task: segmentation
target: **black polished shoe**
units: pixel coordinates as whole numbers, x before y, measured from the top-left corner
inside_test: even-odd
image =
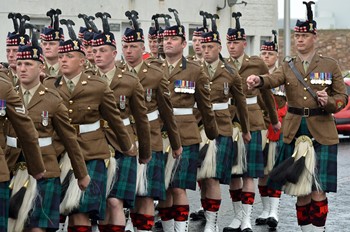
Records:
[[[267,219],[265,218],[257,218],[255,221],[255,225],[266,225],[267,221]]]
[[[242,232],[252,232],[254,231],[250,228],[245,228],[247,229],[242,230]]]
[[[161,220],[157,220],[159,221],[156,221],[154,227],[157,229],[162,229],[163,228],[162,225]]]
[[[204,212],[204,210],[200,210],[198,211],[192,212],[190,215],[190,219],[194,221],[201,221],[206,220]]]
[[[241,232],[241,230],[242,229],[238,228],[225,227],[223,230],[223,232]]]
[[[273,217],[269,217],[266,222],[268,226],[272,228],[276,228],[278,224],[278,221]]]

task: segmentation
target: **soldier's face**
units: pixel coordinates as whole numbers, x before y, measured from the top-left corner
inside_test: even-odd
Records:
[[[204,60],[210,64],[214,62],[219,59],[219,54],[221,51],[222,47],[218,43],[214,43],[215,42],[211,43],[202,43],[201,47],[203,51],[203,54]]]
[[[192,39],[193,48],[196,55],[197,55],[201,56],[203,52],[202,50],[201,41],[201,37],[199,36],[193,36]]]
[[[142,57],[143,53],[145,50],[144,44],[141,42],[133,42],[131,43],[124,43],[122,47],[123,54],[125,59],[127,63],[133,66],[139,64],[141,61],[142,63]]]
[[[261,51],[260,56],[263,60],[267,66],[268,67],[270,68],[274,66],[278,58],[278,53],[275,51]]]
[[[6,49],[6,54],[7,60],[9,64],[10,67],[14,70],[16,70],[16,60],[18,48],[18,46],[7,46]]]
[[[85,59],[84,55],[80,52],[69,52],[67,53],[59,53],[59,63],[61,72],[68,78],[72,78],[78,75],[82,70],[83,64],[84,66]]]
[[[45,58],[50,59],[57,59],[58,55],[59,41],[42,41],[41,45],[43,52]]]
[[[33,87],[37,85],[40,81],[40,73],[43,69],[43,64],[37,61],[27,59],[29,60],[17,60],[16,65],[17,75],[22,85],[30,87]]]
[[[94,55],[94,59],[95,63],[98,67],[102,69],[106,69],[113,68],[115,62],[115,58],[117,54],[117,52],[115,48],[109,45],[101,45],[103,46],[93,47],[92,51]]]
[[[86,57],[91,63],[94,63],[94,55],[93,51],[92,46],[83,46],[85,47]]]
[[[228,41],[227,44],[227,48],[229,53],[231,57],[236,59],[243,55],[244,54],[244,50],[247,44],[245,40],[236,40],[232,41]]]
[[[183,37],[175,36],[165,36],[163,42],[163,46],[164,52],[166,55],[167,56],[175,56],[183,53],[183,49],[186,47],[187,43],[186,41],[181,38]]]
[[[314,34],[310,33],[303,33],[295,32],[294,36],[294,40],[297,51],[303,54],[306,54],[312,51],[313,51],[315,42],[316,42],[317,38],[318,37]]]
[[[149,44],[149,48],[151,53],[153,54],[157,54],[158,52],[158,39],[150,39],[148,40]]]

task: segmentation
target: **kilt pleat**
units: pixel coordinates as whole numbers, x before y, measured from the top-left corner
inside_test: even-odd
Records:
[[[264,175],[264,161],[262,147],[262,138],[261,131],[255,131],[251,132],[251,141],[246,145],[247,157],[247,169],[243,175],[245,177],[250,177],[254,178],[263,177]]]
[[[231,179],[231,171],[233,164],[234,157],[233,146],[233,141],[231,136],[222,136],[220,135],[215,139],[216,143],[217,150],[216,155],[216,174],[215,179],[219,180],[220,184],[229,184]]]
[[[124,208],[133,208],[135,203],[136,186],[137,164],[137,157],[132,157],[126,156],[120,153],[121,152],[116,152],[117,169],[116,174],[116,179],[110,192],[107,198],[116,198],[122,200],[124,204]]]
[[[7,181],[0,183],[0,203],[1,201],[0,208],[0,231],[7,231],[8,220],[9,204],[10,195],[9,182]]]
[[[37,187],[39,196],[36,198],[35,203],[33,209],[29,212],[29,216],[25,225],[25,228],[41,228],[58,229],[59,225],[59,206],[60,202],[61,188],[60,180],[57,176],[57,178],[53,178],[43,179],[37,180]]]
[[[183,146],[183,150],[180,161],[172,181],[171,182],[169,187],[172,188],[178,188],[194,190],[196,189],[197,169],[197,165],[199,157],[199,144],[193,144],[195,145]]]

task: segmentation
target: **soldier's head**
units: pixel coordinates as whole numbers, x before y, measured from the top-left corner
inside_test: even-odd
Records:
[[[156,28],[155,27],[151,27],[149,28],[148,37],[148,42],[150,51],[154,57],[158,56],[158,32]]]
[[[272,32],[274,36],[274,37],[273,41],[264,41],[262,46],[261,47],[260,52],[260,56],[268,67],[270,68],[274,67],[277,61],[278,57],[278,50],[277,37],[277,33],[274,29]]]
[[[61,41],[64,41],[64,35],[63,30],[59,25],[59,20],[58,16],[62,13],[59,9],[53,10],[55,9],[52,9],[46,13],[51,18],[51,22],[50,26],[46,27],[43,28],[40,35],[41,42],[41,46],[43,50],[44,57],[48,60],[48,62],[53,64],[53,63],[57,62],[58,56],[58,48]]]
[[[218,32],[215,32],[212,31],[202,34],[201,39],[201,45],[203,52],[203,56],[205,61],[210,64],[218,60],[219,59],[219,55],[222,49],[220,37]]]
[[[98,68],[104,71],[108,71],[114,68],[115,64],[115,59],[117,54],[115,37],[113,33],[111,32],[103,33],[105,32],[101,32],[99,33],[95,33],[92,42],[92,50],[94,57],[94,61]]]
[[[58,56],[60,71],[68,78],[72,78],[78,75],[82,70],[83,66],[85,62],[85,49],[80,40],[78,39],[71,39],[69,40],[60,42],[59,51],[59,56]]]
[[[12,32],[8,32],[6,40],[6,55],[9,66],[11,68],[16,71],[16,61],[17,53],[19,46],[22,46],[30,44],[30,39],[28,35],[25,32],[24,24],[20,22],[23,20],[25,21],[30,18],[28,16],[19,14],[20,13],[8,13],[8,18],[12,19],[14,26],[14,31]]]
[[[228,29],[226,37],[227,41],[227,48],[229,53],[231,57],[236,59],[243,55],[245,49],[247,45],[246,38],[246,36],[244,28],[241,28],[240,25],[239,18],[243,15],[239,12],[233,12],[231,17],[234,17],[236,21],[236,27],[234,28],[230,28]]]
[[[122,47],[123,55],[126,61],[129,65],[133,67],[137,65],[142,62],[143,59],[142,56],[145,50],[143,30],[140,28],[135,29],[131,28],[127,28],[125,31],[122,39],[123,43]]]
[[[16,58],[16,69],[19,80],[20,78],[21,85],[28,89],[29,89],[39,84],[40,80],[40,74],[43,70],[44,64],[44,58],[42,50],[38,43],[33,41],[33,45],[19,46]]]
[[[94,32],[85,27],[80,27],[79,34],[78,33],[79,38],[82,42],[83,46],[85,47],[86,57],[91,63],[94,63],[94,56],[92,46],[92,42],[94,34]]]
[[[317,24],[315,20],[313,20],[313,13],[311,7],[314,2],[310,1],[311,2],[304,2],[302,3],[306,5],[307,11],[307,20],[305,21],[297,20],[296,25],[294,28],[294,40],[296,48],[299,53],[306,54],[312,52],[315,48],[315,43],[317,40]]]
[[[201,37],[203,33],[206,33],[208,31],[207,28],[203,27],[197,27],[194,31],[192,37],[192,41],[193,49],[195,53],[198,57],[202,57],[203,53],[201,43],[202,37]]]
[[[182,55],[184,49],[187,45],[187,43],[185,33],[185,27],[181,25],[181,26],[175,25],[177,26],[173,26],[166,28],[163,34],[163,46],[164,52],[167,57],[172,57]]]

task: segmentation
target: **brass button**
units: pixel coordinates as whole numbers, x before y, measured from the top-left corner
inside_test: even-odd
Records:
[[[308,97],[304,96],[304,100],[307,100],[307,98]]]
[[[307,78],[304,78],[304,81],[307,81]]]
[[[69,100],[69,104],[73,104],[73,100]]]
[[[90,110],[91,108],[89,105],[87,109]]]
[[[287,85],[290,85],[289,81],[288,83],[287,81]]]
[[[69,109],[68,112],[71,113],[74,111],[71,109]]]
[[[71,118],[68,119],[70,123],[72,120]]]
[[[308,89],[304,88],[304,92],[305,91]]]

